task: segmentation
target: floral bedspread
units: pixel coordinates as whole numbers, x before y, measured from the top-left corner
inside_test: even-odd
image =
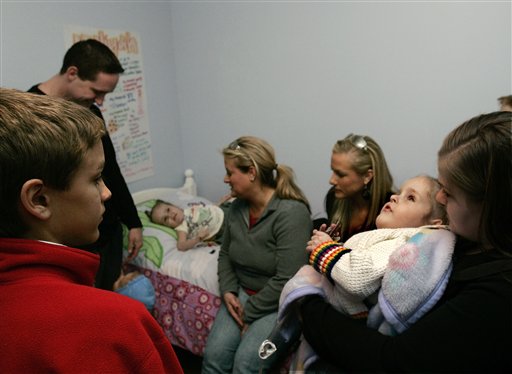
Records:
[[[177,279],[149,269],[137,268],[150,279],[155,288],[156,300],[153,314],[170,340],[171,343],[202,357],[204,351],[206,340],[214,321],[217,312],[221,304],[221,298],[199,287],[182,280]]]

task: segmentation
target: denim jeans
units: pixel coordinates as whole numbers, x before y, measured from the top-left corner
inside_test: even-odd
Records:
[[[234,373],[238,374],[253,373],[266,373],[275,364],[275,360],[270,359],[266,360],[261,360],[258,354],[258,350],[261,344],[268,336],[272,330],[277,320],[277,311],[252,322],[243,336],[240,335],[241,330],[229,313],[223,302],[218,312],[207,341],[203,359],[202,374],[223,373]],[[240,302],[244,305],[247,301],[249,296],[240,288],[239,293]]]

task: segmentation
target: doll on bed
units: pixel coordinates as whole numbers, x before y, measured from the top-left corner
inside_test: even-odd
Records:
[[[178,235],[177,244],[178,250],[185,251],[194,247],[200,242],[209,241],[214,241],[220,244],[221,240],[225,212],[228,208],[231,196],[226,194],[217,205],[213,204],[194,204],[184,209],[163,200],[158,200],[152,209],[146,213],[152,222],[172,228],[176,230]]]
[[[155,290],[150,280],[138,271],[133,271],[125,274],[121,274],[119,278],[115,282],[113,286],[113,290],[118,293],[129,297],[143,303],[147,310],[151,312],[154,306],[156,298],[155,295]]]

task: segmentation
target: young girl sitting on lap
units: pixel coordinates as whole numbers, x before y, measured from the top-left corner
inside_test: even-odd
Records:
[[[406,181],[398,194],[392,195],[389,202],[384,205],[376,219],[377,229],[354,235],[343,244],[336,242],[324,231],[314,230],[313,235],[307,246],[307,250],[311,252],[309,265],[303,266],[285,286],[281,295],[278,324],[268,340],[267,345],[263,344],[261,348],[262,356],[279,347],[272,347],[272,341],[287,339],[293,335],[298,339],[300,327],[298,323],[291,323],[285,319],[296,318],[295,310],[296,302],[306,295],[315,294],[323,296],[339,311],[357,318],[367,318],[369,306],[377,304],[376,298],[368,298],[376,295],[387,268],[390,255],[418,233],[432,237],[431,233],[445,226],[438,226],[446,223],[446,213],[444,207],[436,201],[435,197],[440,188],[438,181],[430,176],[419,176]],[[454,236],[443,229],[443,244],[451,247],[445,252],[448,263],[453,248]],[[313,356],[308,352],[293,363],[293,370],[301,370],[305,359]],[[279,331],[279,324],[288,326],[284,329],[295,329],[295,331]],[[309,351],[303,343],[299,351]],[[292,345],[292,338],[287,345]]]

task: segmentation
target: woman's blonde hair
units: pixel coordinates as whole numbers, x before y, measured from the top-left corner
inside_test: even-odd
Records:
[[[235,140],[222,150],[223,157],[234,160],[235,166],[243,172],[247,173],[252,165],[256,172],[256,176],[263,185],[274,189],[277,196],[282,199],[289,199],[299,201],[303,203],[309,208],[309,203],[302,191],[295,182],[294,173],[290,167],[285,165],[276,163],[274,150],[270,144],[263,139],[252,136],[244,136]]]
[[[354,162],[352,166],[353,170],[360,175],[365,175],[371,169],[374,176],[362,192],[370,202],[368,215],[362,229],[369,229],[373,224],[383,205],[388,199],[389,193],[393,191],[393,180],[381,148],[371,137],[353,134],[349,134],[343,139],[336,142],[333,148],[333,153],[352,153],[355,155]],[[347,239],[349,224],[353,207],[351,199],[335,199],[333,211],[328,213],[331,223],[337,223],[340,227],[341,237]]]

